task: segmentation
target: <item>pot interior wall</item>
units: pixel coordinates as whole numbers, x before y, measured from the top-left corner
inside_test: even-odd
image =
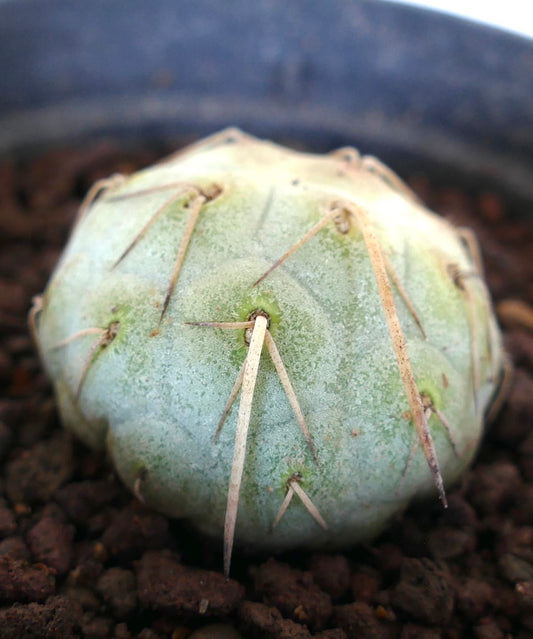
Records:
[[[363,152],[380,156],[402,174],[429,165],[431,172],[474,179],[512,195],[522,204],[533,202],[533,86],[527,79],[533,66],[533,41],[457,19],[411,7],[366,1],[334,0],[326,4],[318,0],[288,4],[279,0],[235,0],[229,6],[212,0],[176,4],[168,0],[149,6],[142,0],[130,0],[126,8],[121,0],[96,0],[71,6],[59,0],[5,0],[0,6],[0,59],[6,61],[0,80],[0,155],[19,155],[53,145],[82,144],[91,139],[113,135],[135,145],[148,140],[185,141],[233,124],[256,134],[321,151],[352,143]]]

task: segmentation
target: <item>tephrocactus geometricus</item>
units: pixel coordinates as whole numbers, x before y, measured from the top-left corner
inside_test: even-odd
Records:
[[[437,493],[445,504],[444,486],[458,478],[472,460],[482,435],[484,418],[496,394],[503,369],[502,347],[473,238],[426,209],[394,174],[376,160],[347,147],[324,156],[293,151],[231,129],[222,132],[129,177],[115,176],[94,185],[81,209],[71,239],[31,317],[40,353],[53,382],[63,423],[91,447],[107,448],[121,478],[142,501],[168,515],[186,518],[208,535],[224,538],[224,568],[228,574],[233,545],[278,551],[297,546],[344,546],[375,536],[413,497]]]

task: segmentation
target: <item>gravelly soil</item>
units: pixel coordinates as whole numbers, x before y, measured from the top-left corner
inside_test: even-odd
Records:
[[[515,364],[514,380],[505,407],[490,428],[474,469],[449,493],[449,510],[442,510],[438,502],[414,506],[373,544],[357,547],[342,555],[295,553],[278,557],[236,558],[229,582],[220,575],[220,549],[192,532],[183,522],[172,521],[143,507],[120,485],[104,457],[87,449],[60,428],[49,384],[42,372],[25,323],[32,296],[41,291],[63,245],[81,197],[96,179],[118,171],[127,173],[156,159],[157,152],[124,153],[111,143],[98,143],[82,151],[56,150],[25,162],[0,161],[0,612],[0,637],[155,639],[248,638],[405,639],[533,637],[533,430],[533,311],[508,301],[533,302],[533,220],[516,222],[503,198],[494,192],[464,192],[449,185],[436,185],[422,176],[411,177],[411,184],[428,204],[457,223],[474,228],[481,239],[490,286],[504,324],[506,346]]]

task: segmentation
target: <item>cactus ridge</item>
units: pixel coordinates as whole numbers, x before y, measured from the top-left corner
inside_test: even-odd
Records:
[[[334,202],[329,210],[316,225],[305,234],[260,277],[253,285],[257,285],[322,229],[332,220],[345,219],[347,212],[360,227],[369,255],[390,334],[404,388],[418,435],[418,440],[421,445],[435,482],[443,506],[447,508],[447,501],[433,441],[429,428],[427,414],[423,409],[421,392],[417,388],[408,353],[404,335],[400,323],[389,278],[395,283],[400,294],[424,337],[425,332],[407,294],[389,261],[385,260],[380,244],[372,229],[366,213],[361,207],[352,202]]]

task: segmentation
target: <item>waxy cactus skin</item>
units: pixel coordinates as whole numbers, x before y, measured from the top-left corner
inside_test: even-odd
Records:
[[[91,447],[107,449],[123,481],[147,504],[171,516],[187,518],[204,533],[225,539],[226,571],[233,545],[278,551],[297,546],[344,546],[375,536],[413,497],[440,494],[468,467],[478,448],[485,415],[496,393],[503,364],[501,341],[483,279],[469,237],[423,207],[387,168],[346,148],[325,156],[298,153],[229,129],[130,177],[115,177],[95,187],[82,210],[71,238],[33,316],[39,350],[54,385],[63,423]],[[236,398],[216,437],[217,428],[233,388]],[[305,241],[275,267],[277,261],[303,237]]]

